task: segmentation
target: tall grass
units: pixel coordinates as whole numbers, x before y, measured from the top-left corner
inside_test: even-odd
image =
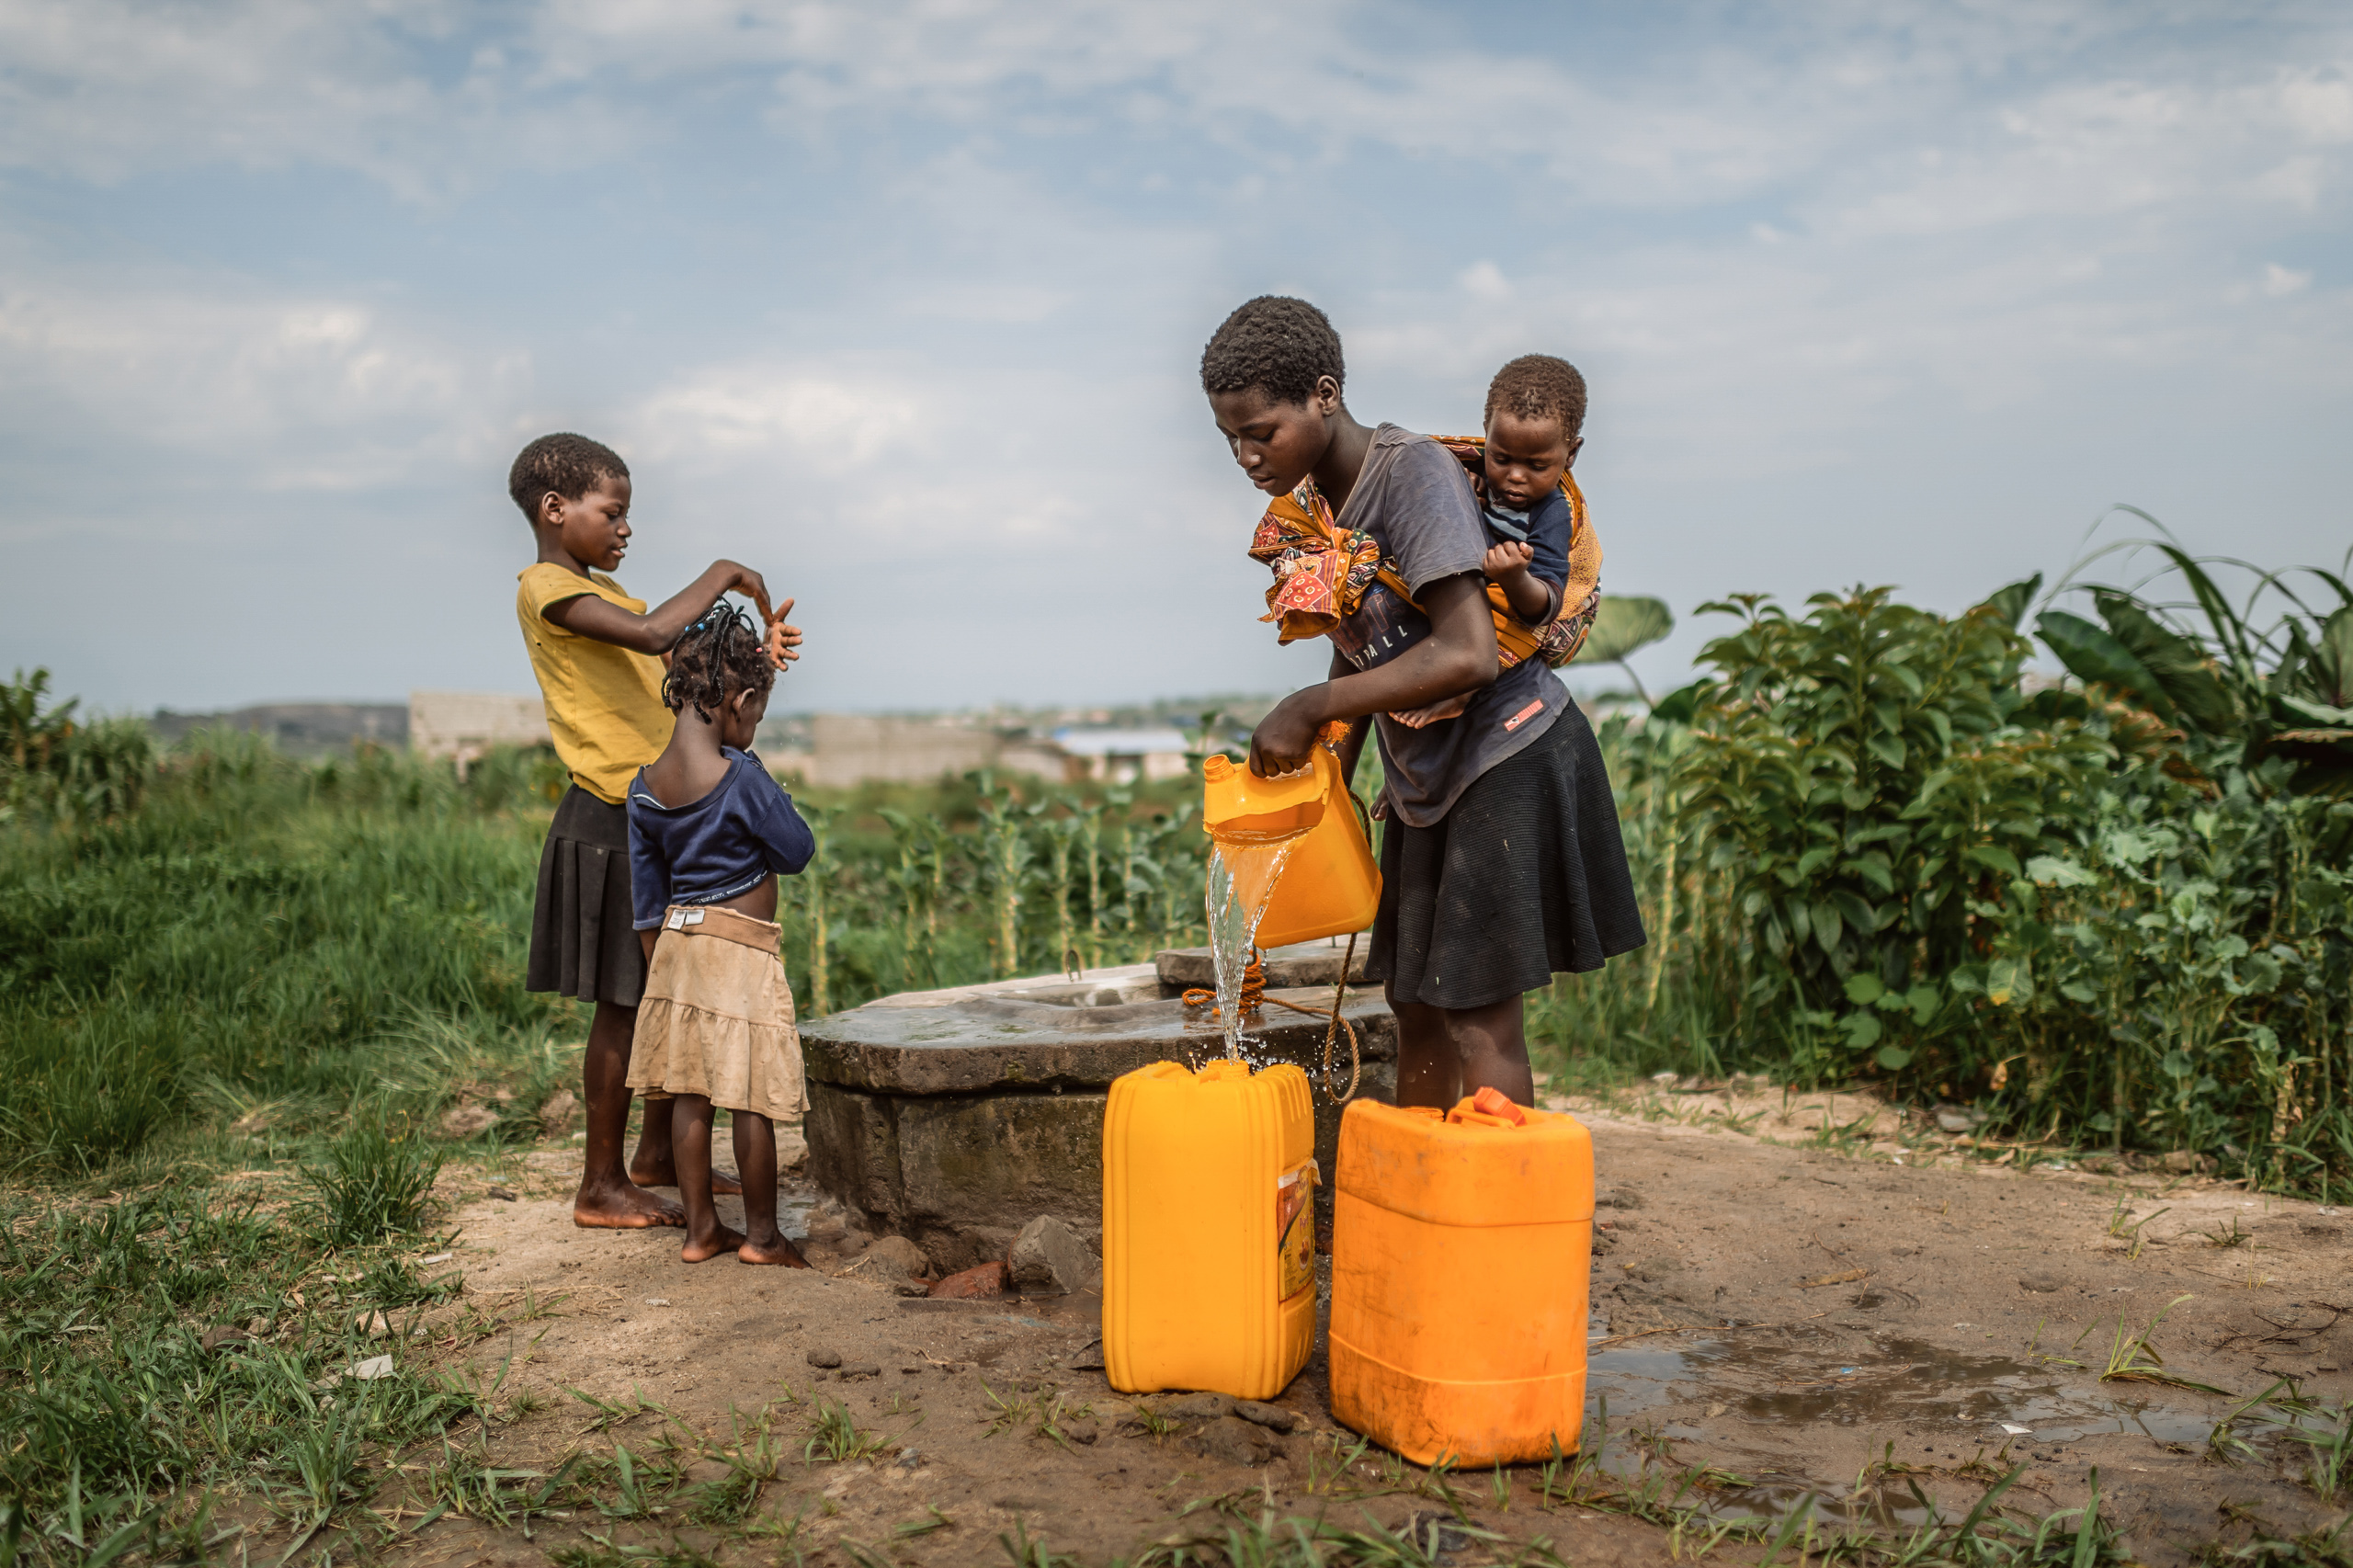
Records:
[[[450,768],[379,749],[305,767],[247,733],[195,734],[158,762],[139,802],[108,817],[22,815],[0,827],[0,1168],[91,1177],[169,1133],[233,1122],[266,1134],[328,1126],[357,1102],[417,1121],[472,1074],[512,1079],[507,1136],[525,1131],[537,1100],[574,1071],[563,1048],[585,1035],[584,1006],[522,990],[537,860],[563,777],[545,752],[496,752],[459,782]],[[804,1017],[898,990],[1058,968],[1085,928],[1093,957],[1119,962],[1199,936],[1201,842],[1183,784],[1140,792],[1057,788],[978,777],[944,785],[813,792],[809,813],[823,825],[823,863],[784,885],[786,958]],[[1093,894],[1086,856],[1068,852],[1082,822],[1095,824]]]

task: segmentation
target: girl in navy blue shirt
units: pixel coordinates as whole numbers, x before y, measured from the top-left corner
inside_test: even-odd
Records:
[[[648,956],[649,974],[637,1017],[628,1082],[652,1103],[668,1097],[688,1233],[681,1256],[690,1264],[733,1250],[743,1263],[809,1267],[777,1227],[777,1165],[773,1122],[799,1120],[806,1107],[801,1053],[779,946],[777,875],[799,873],[813,854],[813,836],[787,795],[748,748],[763,716],[776,671],[748,618],[723,601],[689,627],[676,645],[662,697],[677,718],[666,750],[631,781],[627,800],[634,921]],[[714,1107],[729,1109],[745,1199],[745,1233],[720,1222],[711,1197],[710,1150]]]

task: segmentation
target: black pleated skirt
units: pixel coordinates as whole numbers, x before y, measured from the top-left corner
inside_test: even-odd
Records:
[[[606,802],[574,785],[560,801],[545,843],[538,878],[526,987],[530,992],[554,992],[582,1000],[636,1007],[643,993],[647,965],[633,925],[626,807]]]
[[[1584,715],[1572,701],[1539,741],[1496,766],[1472,785],[1436,825],[1417,829],[1392,818],[1383,824],[1381,893],[1369,956],[1368,977],[1386,981],[1391,997],[1450,1009],[1476,1008],[1546,986],[1554,973],[1587,971],[1645,941],[1612,794],[1597,741]]]

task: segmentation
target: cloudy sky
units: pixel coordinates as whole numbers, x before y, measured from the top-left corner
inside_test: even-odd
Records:
[[[1255,622],[1264,574],[1241,554],[1258,506],[1217,438],[1194,381],[1199,347],[1228,308],[1266,290],[1315,299],[1344,334],[1356,413],[1430,431],[1472,427],[1493,369],[1530,349],[1571,357],[1594,388],[1582,476],[1607,552],[1606,588],[1665,597],[1685,622],[1641,667],[1672,680],[1708,631],[1705,598],[1883,582],[1945,608],[2067,559],[2102,506],[2134,502],[2204,552],[2335,565],[2353,540],[2352,14],[2340,4],[1401,5],[1350,0],[858,4],[641,0],[290,3],[0,0],[0,668],[49,665],[61,688],[116,710],[531,687],[511,607],[531,541],[503,492],[513,451],[549,428],[597,434],[634,466],[639,534],[622,581],[659,598],[719,554],[746,560],[800,602],[810,646],[780,707],[904,709],[1285,688],[1321,671]]]

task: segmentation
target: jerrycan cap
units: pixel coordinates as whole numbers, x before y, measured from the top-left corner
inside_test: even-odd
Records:
[[[1449,1124],[1509,1129],[1526,1126],[1528,1119],[1526,1110],[1499,1091],[1488,1085],[1461,1100],[1444,1117]]]

